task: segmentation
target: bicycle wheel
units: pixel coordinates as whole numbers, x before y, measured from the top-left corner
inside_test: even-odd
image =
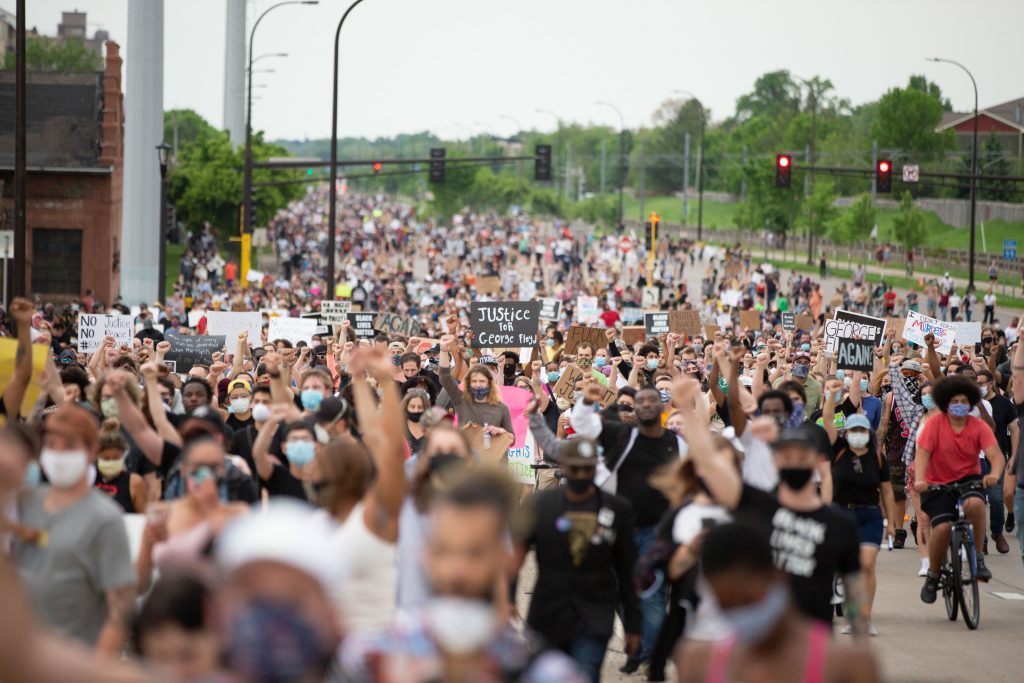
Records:
[[[970,630],[977,629],[980,621],[980,591],[974,568],[975,564],[975,551],[970,536],[955,529],[953,536],[953,541],[958,563],[961,556],[966,557],[968,561],[959,563],[960,565],[954,573],[954,581],[957,588],[956,591],[965,623]]]
[[[953,577],[955,573],[959,571],[959,557],[957,553],[954,553],[952,543],[947,552],[946,562],[940,570],[940,581],[948,619],[951,621],[956,621],[958,614],[958,600],[955,593]]]

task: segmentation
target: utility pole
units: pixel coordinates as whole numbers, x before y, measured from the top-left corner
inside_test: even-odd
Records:
[[[872,207],[876,207],[877,195],[876,187],[877,183],[877,172],[878,150],[877,141],[872,141],[872,153],[871,166],[872,170],[871,177],[871,199]]]
[[[690,156],[690,151],[691,137],[689,132],[686,132],[684,136],[683,175],[683,183],[682,216],[681,225],[685,228],[688,223],[688,202],[689,180]]]
[[[14,206],[14,254],[12,295],[16,297],[26,295],[27,237],[26,205],[27,201],[26,185],[27,181],[27,154],[26,59],[25,0],[17,0],[16,13],[15,122]]]
[[[644,150],[642,145],[639,150],[639,159],[640,163],[639,172],[639,181],[640,185],[639,190],[640,197],[639,198],[640,210],[639,214],[641,223],[643,222],[645,203],[645,167]]]
[[[816,158],[816,118],[818,93],[812,84],[808,83],[811,99],[811,109],[812,116],[811,135],[809,147],[809,155],[810,165],[812,170],[805,176],[809,181],[809,192],[813,192],[814,180],[814,169]],[[813,265],[814,233],[814,226],[808,225],[808,265]]]
[[[602,139],[601,146],[601,154],[600,177],[600,194],[603,198],[606,188],[606,141]]]

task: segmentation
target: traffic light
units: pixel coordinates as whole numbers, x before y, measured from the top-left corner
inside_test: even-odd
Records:
[[[307,168],[306,171],[306,175],[308,176],[312,176],[314,173],[314,169],[312,168]]]
[[[535,145],[535,180],[540,181],[551,181],[551,145],[541,144]]]
[[[776,155],[775,180],[775,186],[778,188],[789,188],[791,185],[791,176],[792,160],[790,155],[782,154]]]
[[[255,217],[257,202],[257,188],[253,187],[249,189],[249,198],[248,209],[246,215],[245,228],[245,232],[250,234],[253,232],[255,225]]]
[[[649,215],[649,221],[645,222],[644,227],[645,247],[648,252],[651,252],[657,241],[658,228],[660,221],[660,216],[655,212],[651,212]]]
[[[445,179],[445,162],[446,150],[443,148],[430,148],[429,181],[432,183],[443,183]]]
[[[380,172],[382,167],[382,166],[381,162],[374,162],[372,166],[373,173],[376,174]]]
[[[876,172],[876,191],[879,193],[890,193],[892,190],[892,166],[891,161],[887,159],[877,161]]]

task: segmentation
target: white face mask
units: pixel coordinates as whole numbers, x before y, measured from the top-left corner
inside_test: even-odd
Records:
[[[248,412],[250,405],[250,398],[236,398],[231,400],[230,403],[232,410],[235,414]]]
[[[270,408],[265,404],[256,404],[252,409],[252,417],[257,422],[264,422],[270,417]]]
[[[40,465],[48,480],[52,485],[58,488],[70,488],[84,479],[88,469],[88,456],[85,450],[63,451],[56,451],[51,449],[43,448],[40,455]]]
[[[846,439],[849,445],[854,448],[863,448],[867,446],[870,439],[869,433],[858,431],[860,432],[848,432],[846,435]]]
[[[426,612],[428,627],[442,649],[454,655],[466,655],[478,651],[492,639],[496,626],[494,615],[490,607],[484,601],[458,598],[439,597],[428,602]]]

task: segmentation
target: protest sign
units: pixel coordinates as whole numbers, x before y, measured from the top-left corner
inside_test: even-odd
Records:
[[[727,290],[721,293],[721,300],[722,304],[734,307],[738,306],[741,298],[741,292],[738,290]]]
[[[173,335],[168,340],[171,346],[170,350],[165,355],[165,361],[173,361],[177,370],[184,374],[194,365],[199,364],[209,366],[212,362],[213,353],[222,351],[225,344],[225,335],[203,335],[199,336]]]
[[[906,341],[925,346],[925,336],[933,334],[936,344],[935,348],[940,353],[949,354],[955,340],[957,329],[955,323],[941,321],[914,311],[908,311],[903,331],[903,337]]]
[[[189,327],[193,328],[197,328],[201,319],[206,315],[206,311],[196,309],[188,310],[187,317],[187,322]]]
[[[658,287],[649,287],[643,287],[641,307],[644,308],[655,308],[659,306],[660,302],[660,293]]]
[[[599,400],[599,404],[602,409],[606,408],[613,404],[617,399],[617,392],[608,386],[602,384],[603,394]]]
[[[873,368],[873,360],[874,342],[870,340],[840,338],[837,342],[837,368],[843,370],[870,372]]]
[[[571,401],[573,400],[573,393],[575,390],[576,383],[582,380],[584,376],[584,371],[574,364],[568,364],[562,371],[561,375],[553,390],[556,396]]]
[[[814,326],[814,320],[813,316],[804,314],[795,315],[795,323],[796,329],[810,332]]]
[[[623,307],[620,312],[621,320],[624,325],[636,325],[643,321],[643,310],[638,307]]]
[[[494,294],[499,292],[501,287],[501,282],[499,276],[484,276],[477,279],[476,291],[481,294]]]
[[[474,333],[472,344],[473,348],[484,348],[502,346],[512,346],[516,347],[531,346],[536,343],[539,322],[540,301],[507,301],[503,302],[471,302],[470,326]]]
[[[597,324],[600,311],[597,297],[593,296],[581,296],[577,297],[576,315],[578,322],[585,324]]]
[[[395,335],[407,337],[418,336],[421,329],[420,323],[414,318],[400,316],[392,313],[378,313],[374,322],[374,328],[389,335]]]
[[[561,301],[554,298],[544,298],[539,299],[541,306],[539,314],[539,318],[543,320],[556,321],[559,319],[561,310]]]
[[[371,338],[375,336],[374,322],[377,316],[375,312],[356,312],[354,313],[349,313],[347,317],[350,323],[352,329],[355,333],[357,339],[364,338]]]
[[[275,317],[270,319],[267,339],[271,342],[280,339],[284,339],[296,345],[300,342],[311,343],[312,336],[316,334],[317,320],[308,318]]]
[[[824,331],[825,345],[825,353],[836,354],[839,339],[854,339],[869,340],[873,342],[875,346],[880,346],[883,340],[886,326],[886,319],[851,312],[841,309],[837,310],[833,319],[826,322]]]
[[[352,305],[352,301],[320,301],[320,311],[321,319],[326,323],[340,325],[343,321],[347,319],[347,315],[351,312]]]
[[[537,288],[533,280],[527,279],[523,279],[519,281],[518,289],[519,295],[519,300],[526,301],[533,299],[536,295]]]
[[[587,341],[593,344],[595,350],[607,347],[608,341],[604,330],[595,327],[575,326],[571,326],[567,332],[564,349],[564,353],[568,355],[574,355],[580,343]]]
[[[530,485],[534,484],[534,472],[531,465],[541,460],[533,433],[528,430],[524,444],[518,447],[514,446],[507,451],[508,468],[512,476],[516,479],[517,483]]]
[[[741,328],[745,328],[749,330],[761,330],[761,313],[756,310],[743,310],[739,312],[739,324]]]
[[[624,326],[621,330],[621,339],[630,347],[631,347],[638,342],[645,342],[647,337],[645,326]]]
[[[698,336],[702,334],[703,330],[699,311],[693,310],[680,310],[671,312],[670,319],[670,327],[672,331],[689,336]]]
[[[887,317],[887,329],[894,331],[895,338],[903,338],[903,330],[905,323],[905,318]]]
[[[133,336],[133,317],[116,314],[109,314],[105,315],[80,313],[78,324],[78,351],[85,353],[92,353],[99,349],[105,336],[110,336],[114,338],[116,345],[131,345]]]
[[[791,312],[783,312],[782,315],[782,325],[784,330],[791,331],[796,329],[795,318],[795,314]]]
[[[484,464],[495,465],[512,445],[515,438],[513,434],[506,432],[500,435],[493,435],[489,438],[485,438],[483,431],[483,426],[472,423],[458,426],[463,431],[474,451]]]
[[[430,267],[429,260],[425,257],[416,257],[413,261],[413,276],[415,280],[422,282],[429,274]]]
[[[969,345],[979,344],[981,341],[981,322],[973,321],[975,322],[961,322],[955,323],[956,327],[955,342],[958,346],[962,347]]]
[[[704,324],[705,340],[713,340],[716,334],[720,334],[721,329],[719,325]]]
[[[207,333],[213,335],[223,335],[229,340],[233,353],[238,334],[244,332],[248,333],[248,341],[251,346],[259,346],[261,342],[262,318],[259,312],[221,312],[211,311],[206,314],[207,320]]]
[[[331,325],[325,323],[320,313],[311,313],[309,314],[302,314],[299,318],[306,319],[310,319],[316,321],[316,326],[314,334],[320,336],[328,336],[332,334],[332,329]]]
[[[670,332],[669,316],[669,312],[658,312],[650,313],[644,314],[644,321],[645,333],[649,336],[656,336]]]

